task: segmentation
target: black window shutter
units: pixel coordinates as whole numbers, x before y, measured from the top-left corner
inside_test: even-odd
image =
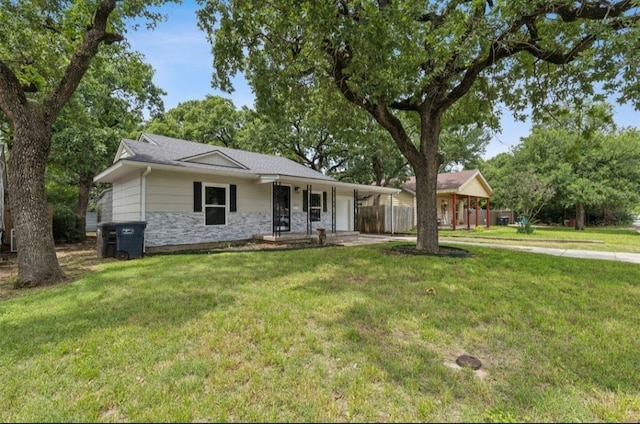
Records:
[[[327,192],[325,191],[323,191],[323,212],[327,212]]]
[[[304,212],[308,211],[308,192],[307,190],[303,190],[303,210]]]
[[[235,184],[231,184],[230,187],[230,212],[236,212],[237,210],[237,187]]]
[[[193,211],[196,212],[201,212],[202,210],[202,183],[200,182],[194,182],[193,185]]]

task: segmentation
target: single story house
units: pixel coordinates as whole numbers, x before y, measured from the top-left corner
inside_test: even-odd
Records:
[[[121,140],[113,164],[94,178],[95,182],[112,184],[111,199],[111,218],[113,222],[146,221],[144,240],[146,247],[192,245],[250,239],[257,235],[267,235],[275,239],[289,233],[315,234],[318,228],[325,228],[327,233],[354,232],[357,215],[357,200],[359,192],[393,197],[400,189],[386,188],[340,182],[286,158],[194,142],[152,134],[143,133],[137,141],[126,139]]]
[[[495,219],[486,219],[486,215],[491,217],[490,200],[493,190],[479,170],[467,170],[465,171],[438,174],[437,183],[437,201],[438,207],[437,216],[441,226],[448,226],[455,230],[460,225],[468,229],[472,226],[487,225],[495,224]],[[412,207],[414,212],[414,227],[417,223],[416,194],[416,181],[414,176],[399,185],[401,192],[391,198],[383,196],[379,199],[379,204],[386,205]],[[372,205],[375,196],[370,196],[362,205]],[[484,200],[484,205],[479,204]]]

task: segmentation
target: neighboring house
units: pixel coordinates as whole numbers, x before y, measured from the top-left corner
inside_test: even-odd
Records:
[[[94,232],[97,230],[98,216],[98,212],[96,211],[87,211],[85,215],[85,228],[86,232]]]
[[[97,222],[103,222],[112,221],[112,190],[111,188],[104,190],[98,195],[96,200]]]
[[[111,219],[116,222],[146,221],[145,246],[188,245],[250,239],[256,235],[270,235],[277,238],[284,233],[299,233],[314,234],[316,229],[322,227],[328,232],[353,231],[357,212],[357,197],[359,193],[379,194],[387,198],[399,192],[397,188],[385,188],[340,182],[285,158],[143,133],[138,141],[122,139],[112,165],[94,178],[95,182],[112,183]]]
[[[490,215],[490,200],[493,190],[478,169],[465,171],[439,174],[437,181],[437,200],[438,208],[437,215],[440,226],[450,226],[455,230],[460,224],[467,227],[483,225],[489,226],[496,223],[496,219],[486,220],[488,210]],[[392,201],[394,206],[408,206],[414,208],[414,227],[417,221],[416,204],[416,177],[412,177],[400,185],[401,192],[389,199],[385,195],[380,198],[379,204],[388,205]],[[372,205],[375,196],[370,196],[363,205]],[[483,200],[485,201],[484,208],[476,206]],[[457,219],[452,218],[457,215]]]

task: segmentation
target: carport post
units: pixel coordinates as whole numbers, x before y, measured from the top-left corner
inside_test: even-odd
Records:
[[[471,197],[469,194],[467,197],[467,230],[470,230],[470,211],[471,201]]]
[[[452,230],[456,231],[457,219],[457,198],[456,193],[453,193],[453,209],[452,213],[453,217],[452,226]]]
[[[478,227],[479,225],[479,199],[476,195],[475,200],[475,227]]]

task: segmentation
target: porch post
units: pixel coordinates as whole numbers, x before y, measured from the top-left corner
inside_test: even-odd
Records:
[[[281,182],[273,182],[272,187],[272,235],[274,237],[281,237],[280,219],[281,211],[281,206],[278,197],[280,190]]]
[[[336,233],[336,187],[332,186],[332,214],[332,233]]]
[[[307,184],[307,235],[310,235],[312,230],[311,213],[312,208],[311,205],[312,185]]]
[[[486,228],[489,228],[490,226],[490,198],[487,198],[486,211]]]
[[[457,221],[457,198],[456,193],[453,193],[453,199],[452,218],[452,230],[456,231]]]
[[[354,225],[353,227],[354,231],[358,231],[358,190],[354,189],[353,195],[354,205],[353,203],[354,213]]]

